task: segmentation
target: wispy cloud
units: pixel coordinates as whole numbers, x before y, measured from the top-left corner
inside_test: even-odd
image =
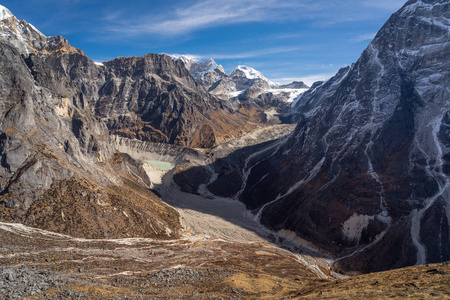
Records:
[[[304,19],[326,27],[337,23],[367,20],[376,16],[377,12],[389,10],[393,12],[401,6],[405,0],[336,0],[331,2],[326,0],[201,0],[197,0],[183,6],[178,6],[163,14],[144,13],[130,22],[129,15],[117,16],[108,13],[103,19],[109,21],[106,30],[130,35],[153,34],[168,36],[178,36],[204,29],[233,24],[238,24],[254,22],[269,22]],[[286,37],[280,35],[280,39],[293,37],[287,33]],[[367,12],[367,6],[373,7],[373,11]]]
[[[357,43],[360,42],[372,40],[375,37],[376,33],[377,32],[372,32],[374,33],[368,33],[360,35],[352,39],[351,38],[351,42]]]
[[[309,86],[311,86],[314,82],[327,80],[335,75],[335,73],[321,73],[319,74],[315,74],[304,76],[294,77],[278,78],[272,79],[274,78],[269,79],[271,80],[278,83],[285,84],[295,81],[302,81]]]
[[[168,53],[162,53],[160,54],[165,54],[170,56],[175,59],[181,59],[179,58],[185,57],[193,61],[198,61],[196,62],[203,60],[201,59],[205,59],[201,56],[200,56],[192,54],[180,54],[176,53],[172,54]]]
[[[273,48],[269,48],[252,51],[247,52],[233,53],[226,53],[228,54],[221,53],[199,54],[184,54],[184,56],[190,57],[196,60],[202,60],[212,58],[214,59],[227,60],[250,58],[259,57],[276,54],[291,52],[299,51],[303,49],[302,47],[275,47]],[[167,54],[173,56],[182,56],[179,54]],[[168,53],[163,53],[166,54]]]
[[[109,27],[110,30],[122,32],[130,34],[141,34],[146,33],[168,35],[179,35],[191,32],[200,29],[214,27],[220,25],[243,23],[265,21],[279,19],[282,17],[281,11],[285,12],[288,8],[302,6],[294,1],[268,0],[201,0],[189,6],[181,8],[176,8],[173,12],[163,16],[147,16],[144,18],[151,21],[142,22],[140,19],[138,25],[124,22]]]

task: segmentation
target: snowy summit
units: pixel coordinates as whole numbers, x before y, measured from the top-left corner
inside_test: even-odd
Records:
[[[268,81],[268,79],[260,72],[250,67],[243,65],[239,65],[231,72],[231,76],[233,76],[233,74],[241,73],[248,79],[262,79],[266,81]]]
[[[1,5],[0,6],[0,21],[13,17],[13,14],[5,7]]]

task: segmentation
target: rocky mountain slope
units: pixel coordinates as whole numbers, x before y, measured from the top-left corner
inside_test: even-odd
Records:
[[[180,227],[177,212],[166,205],[148,189],[150,182],[140,163],[123,154],[118,153],[110,146],[108,129],[95,113],[94,104],[104,76],[101,70],[80,51],[65,43],[50,47],[48,42],[62,39],[46,37],[24,21],[18,21],[6,8],[1,7],[0,51],[1,55],[0,86],[0,220],[22,223],[37,227],[81,237],[96,238],[137,236],[166,238],[178,236]]]
[[[186,63],[185,64],[192,75],[196,81],[208,91],[216,82],[223,78],[228,76],[221,65],[219,65],[212,59],[206,61],[196,62],[191,60]]]
[[[225,103],[204,91],[191,76],[182,63],[173,62],[167,55],[149,55],[139,58],[119,58],[101,65],[96,65],[84,55],[82,51],[74,48],[63,37],[47,37],[25,21],[18,21],[7,9],[3,8],[0,32],[0,37],[14,45],[22,54],[29,55],[27,62],[37,79],[48,81],[40,84],[49,85],[63,93],[68,86],[80,89],[80,100],[85,105],[94,106],[96,114],[102,117],[111,132],[122,136],[155,142],[173,143],[194,147],[211,147],[231,139],[254,127],[246,123],[247,117],[236,113]]]
[[[111,277],[111,257],[139,262],[126,275],[134,275],[130,282],[118,273],[116,283],[147,284],[138,278],[144,252],[146,267],[163,269],[148,290],[157,293],[179,284],[181,291],[199,291],[198,282],[211,282],[210,294],[237,293],[242,297],[267,295],[278,291],[280,296],[314,296],[323,289],[296,285],[297,274],[293,262],[300,261],[311,269],[303,274],[308,278],[312,270],[327,277],[337,273],[355,274],[450,259],[450,236],[449,171],[450,77],[449,2],[442,0],[410,0],[383,27],[358,61],[326,82],[316,84],[293,103],[294,112],[285,116],[299,124],[274,127],[260,128],[241,138],[233,139],[256,126],[247,121],[263,121],[273,103],[274,88],[255,70],[240,65],[229,77],[212,61],[195,65],[153,53],[142,57],[119,58],[97,65],[62,38],[47,37],[0,6],[0,115],[0,220],[22,224],[74,236],[94,239],[140,237],[171,239],[168,243],[149,240],[117,240],[113,242],[130,248],[104,246],[101,241],[85,240],[39,231],[17,224],[0,224],[0,234],[7,239],[5,255],[15,247],[16,236],[29,238],[30,231],[37,238],[36,249],[44,252],[38,233],[55,238],[56,251],[67,256],[70,270],[106,249],[112,251],[96,260],[92,270],[93,278]],[[175,209],[164,204],[159,197],[165,197],[201,229],[215,222],[214,234],[237,237],[246,217],[233,218],[231,206],[243,208],[241,203],[226,206],[235,198],[244,202],[252,218],[267,228],[263,233],[255,229],[256,221],[245,228],[254,232],[242,234],[270,240],[279,245],[288,245],[293,254],[272,245],[215,241],[186,232],[180,240],[180,217]],[[210,93],[201,85],[226,89],[227,79],[239,95],[232,101],[223,101]],[[148,166],[154,157],[174,168],[166,173]],[[86,248],[85,242],[94,245],[89,251],[80,250],[80,257],[66,252],[67,244]],[[306,240],[324,252],[317,251],[305,262],[300,252],[311,246]],[[185,258],[196,252],[196,268]],[[304,88],[300,82],[277,89]],[[214,216],[206,226],[202,219],[206,213]],[[281,281],[279,273],[286,274],[288,266],[290,278]],[[195,148],[215,148],[202,152],[179,146]],[[210,278],[209,266],[219,270]],[[190,286],[186,286],[186,276],[194,278]],[[225,230],[218,225],[236,222]],[[101,288],[118,291],[112,284]],[[221,290],[224,284],[237,290]],[[351,285],[343,283],[340,293]],[[278,249],[268,254],[267,246]],[[130,156],[115,150],[130,151]],[[26,270],[19,276],[35,273]],[[201,195],[187,195],[183,191]]]
[[[354,65],[341,71],[329,81],[316,85],[296,103],[298,126],[289,138],[254,154],[248,158],[242,172],[245,182],[238,196],[265,226],[292,238],[299,236],[340,258],[335,264],[335,270],[346,273],[379,271],[403,266],[450,260],[449,150],[450,87],[450,3],[445,0],[410,0],[390,18]]]
[[[223,102],[202,89],[192,77],[181,61],[174,62],[168,55],[149,54],[142,57],[120,58],[105,63],[101,70],[105,79],[98,91],[98,100],[95,105],[97,114],[101,116],[113,133],[130,138],[137,138],[145,141],[169,143],[199,148],[208,148],[229,140],[253,128],[247,121],[246,117],[234,111]]]

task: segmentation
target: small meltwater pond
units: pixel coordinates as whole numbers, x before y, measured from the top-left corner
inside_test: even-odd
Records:
[[[172,169],[174,166],[169,162],[159,161],[147,160],[143,160],[147,163],[148,163],[154,167],[155,167],[163,171],[167,171]]]

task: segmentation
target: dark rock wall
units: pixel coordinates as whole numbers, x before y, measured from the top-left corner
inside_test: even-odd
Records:
[[[333,78],[304,94],[296,106],[296,117],[299,123],[292,137],[281,147],[276,155],[253,166],[241,198],[248,208],[255,211],[264,225],[275,230],[287,229],[337,255],[348,255],[353,247],[369,246],[363,253],[370,256],[376,266],[364,268],[357,264],[351,267],[358,255],[348,257],[345,272],[381,270],[408,264],[450,259],[448,255],[448,213],[437,214],[437,210],[449,212],[448,178],[446,172],[448,147],[447,116],[450,105],[450,77],[449,2],[437,1],[410,1],[386,23],[356,63],[351,68],[343,69]],[[400,223],[405,224],[402,233],[393,233]],[[404,259],[405,253],[415,253],[414,259]],[[376,250],[382,248],[385,256],[376,256]],[[396,243],[402,243],[401,251],[395,248]]]

